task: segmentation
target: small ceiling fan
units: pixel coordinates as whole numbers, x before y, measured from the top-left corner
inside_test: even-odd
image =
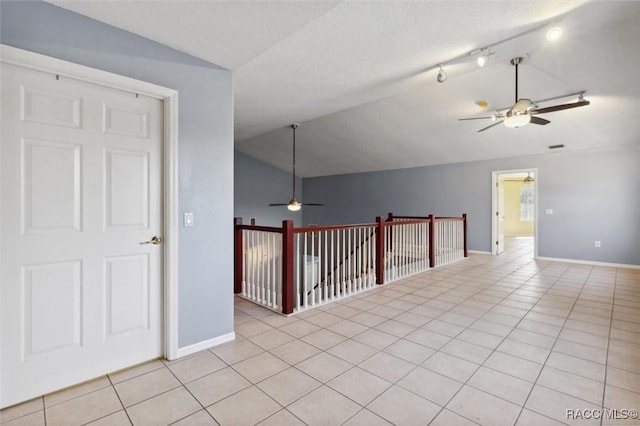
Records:
[[[296,184],[296,150],[296,137],[295,139],[296,130],[299,126],[299,124],[295,123],[290,126],[293,130],[293,149],[292,182],[293,191],[292,192],[292,199],[287,203],[272,203],[268,206],[287,206],[288,210],[293,211],[299,211],[303,205],[306,206],[323,206],[323,204],[315,203],[305,203],[297,201],[295,196]]]
[[[578,92],[540,100],[518,99],[518,67],[523,61],[523,57],[514,57],[510,62],[515,68],[515,103],[512,107],[501,108],[496,110],[496,114],[490,116],[466,118],[459,119],[459,121],[485,119],[492,119],[494,123],[479,130],[481,132],[496,126],[502,123],[507,127],[514,128],[520,127],[530,123],[540,125],[548,125],[550,121],[536,115],[590,105],[589,101],[584,99],[585,90]],[[536,104],[566,97],[578,95],[578,101],[572,103],[562,104],[541,108]]]

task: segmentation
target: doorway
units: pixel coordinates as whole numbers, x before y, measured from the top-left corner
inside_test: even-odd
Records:
[[[175,163],[177,110],[177,91],[6,46],[0,45],[2,76],[2,135],[0,176],[3,208],[0,229],[2,351],[0,408],[160,356],[175,358],[177,350],[176,269],[175,247],[177,229],[175,220],[177,167]]]
[[[506,254],[517,257],[524,256],[537,257],[537,187],[538,173],[537,168],[512,170],[492,172],[492,255]]]

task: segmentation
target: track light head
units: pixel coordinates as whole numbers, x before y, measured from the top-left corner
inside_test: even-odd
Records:
[[[557,41],[561,36],[562,34],[562,30],[558,27],[552,27],[547,31],[546,36],[547,40],[553,42]]]
[[[489,57],[492,53],[487,49],[482,49],[478,57],[477,58],[477,63],[479,67],[484,67],[489,59]]]
[[[444,70],[442,65],[440,65],[440,67],[439,71],[437,75],[437,80],[439,83],[443,83],[447,80],[447,76]]]

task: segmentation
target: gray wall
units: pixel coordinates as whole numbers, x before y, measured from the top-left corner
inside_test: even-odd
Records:
[[[600,150],[552,153],[540,155],[378,172],[342,175],[303,179],[306,198],[324,202],[326,207],[318,210],[306,209],[303,214],[304,223],[329,224],[371,222],[377,215],[384,216],[388,212],[407,215],[431,213],[444,216],[468,213],[469,245],[470,250],[491,251],[491,185],[492,171],[538,168],[538,256],[640,265],[640,146],[634,145]],[[602,240],[602,249],[594,248],[594,240]],[[553,208],[553,215],[546,216],[544,210]]]
[[[180,228],[179,239],[179,345],[183,347],[228,333],[233,330],[233,266],[232,233],[233,205],[233,84],[231,72],[146,39],[40,1],[2,2],[0,6],[1,26],[0,41],[5,44],[179,90],[179,197],[180,213],[191,210],[195,215],[195,228]]]
[[[307,210],[306,206],[300,212],[291,212],[285,206],[279,207],[270,207],[269,203],[288,203],[292,195],[292,183],[291,174],[263,162],[240,152],[235,151],[234,160],[234,213],[236,217],[243,217],[243,223],[248,224],[251,217],[256,217],[256,225],[267,226],[281,226],[284,219],[294,220],[295,226],[302,226],[302,211]],[[296,178],[296,197],[298,201],[304,200],[303,193],[302,178]]]

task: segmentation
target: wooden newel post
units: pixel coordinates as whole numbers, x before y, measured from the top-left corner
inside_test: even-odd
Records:
[[[282,310],[283,314],[291,314],[294,310],[295,293],[294,286],[294,240],[293,236],[294,222],[291,220],[283,220],[282,229]]]
[[[384,284],[384,266],[385,262],[384,255],[384,223],[379,215],[376,219],[376,229],[375,233],[376,237],[375,243],[376,257],[376,284]]]
[[[389,230],[389,250],[393,250],[394,249],[393,244],[394,238],[393,240],[394,227],[390,225]],[[387,217],[386,222],[392,222],[394,221],[394,217],[392,212],[389,212]]]
[[[435,252],[436,254],[435,239],[435,235],[436,229],[435,222],[435,218],[433,214],[431,214],[427,217],[429,221],[429,264],[430,268],[434,268],[436,265],[436,259]]]
[[[242,277],[243,265],[243,231],[239,227],[239,225],[242,225],[242,218],[236,217],[234,220],[234,293],[238,294],[242,292],[242,283],[243,275]]]
[[[463,218],[463,233],[464,253],[464,257],[468,257],[467,235],[467,215],[465,212],[462,216]]]

